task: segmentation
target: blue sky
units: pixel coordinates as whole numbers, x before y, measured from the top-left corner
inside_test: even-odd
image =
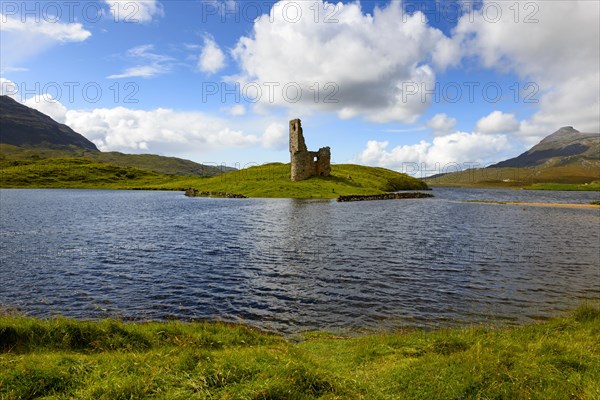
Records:
[[[329,144],[335,163],[353,162],[412,172],[419,176],[458,166],[483,165],[514,156],[562,126],[570,125],[582,131],[600,131],[599,70],[600,27],[598,2],[592,1],[361,1],[330,3],[319,0],[291,1],[163,1],[27,2],[2,0],[0,12],[2,93],[52,116],[94,141],[103,150],[178,156],[200,162],[242,167],[274,161],[288,162],[287,120],[301,117],[308,146],[315,149]]]

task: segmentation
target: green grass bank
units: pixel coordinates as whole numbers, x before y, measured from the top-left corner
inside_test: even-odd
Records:
[[[147,323],[124,323],[112,320],[94,322],[69,320],[62,318],[43,320],[7,315],[0,317],[0,399],[133,399],[144,398],[169,399],[511,399],[599,399],[600,392],[600,308],[582,305],[568,316],[525,326],[502,328],[470,327],[425,331],[417,330],[357,337],[343,337],[322,333],[305,334],[301,340],[290,340],[243,326],[218,323],[151,322]]]

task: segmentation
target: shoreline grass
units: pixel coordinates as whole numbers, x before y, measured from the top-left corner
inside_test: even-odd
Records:
[[[331,336],[325,333],[306,335],[302,340],[293,342],[277,335],[265,333],[245,326],[204,322],[164,322],[126,323],[110,320],[92,322],[57,318],[44,320],[11,315],[0,316],[0,399],[51,398],[55,399],[188,398],[265,399],[378,399],[399,398],[422,399],[491,398],[595,399],[600,397],[600,312],[597,306],[583,305],[568,315],[543,322],[516,327],[492,328],[481,326],[367,335],[358,337]]]

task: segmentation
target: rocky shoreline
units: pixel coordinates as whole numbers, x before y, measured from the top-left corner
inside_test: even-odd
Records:
[[[230,198],[240,198],[238,199],[248,198],[245,196],[240,194],[236,194],[221,192],[217,192],[199,191],[196,189],[190,188],[185,191],[185,196],[192,197],[207,197]]]
[[[419,192],[402,192],[400,193],[389,193],[374,195],[359,195],[339,196],[337,199],[338,202],[364,201],[379,200],[407,199],[426,198],[430,198],[435,196],[430,194]]]

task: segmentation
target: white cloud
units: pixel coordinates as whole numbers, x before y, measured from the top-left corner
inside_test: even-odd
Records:
[[[458,167],[463,168],[475,165],[482,166],[491,161],[499,161],[499,152],[510,149],[510,141],[506,135],[499,135],[495,136],[478,133],[455,132],[451,134],[434,138],[432,142],[422,141],[417,144],[397,146],[388,151],[389,141],[369,141],[363,151],[354,158],[353,162],[363,164],[388,168],[410,173],[414,172],[417,176],[425,176],[447,171],[450,167],[454,172]]]
[[[227,109],[227,112],[232,116],[241,116],[245,115],[246,111],[246,109],[243,105],[239,104],[237,104]]]
[[[421,88],[433,88],[435,75],[428,63],[447,64],[456,56],[449,42],[446,51],[430,61],[439,43],[448,40],[441,31],[430,27],[422,20],[423,14],[405,15],[401,3],[394,1],[384,8],[376,7],[373,15],[363,13],[359,2],[334,4],[320,1],[315,2],[281,1],[273,6],[270,16],[264,16],[255,21],[252,35],[240,38],[232,54],[241,67],[242,75],[232,78],[243,82],[276,83],[274,102],[266,95],[261,98],[262,103],[299,109],[313,109],[337,112],[340,118],[364,117],[375,122],[414,122],[430,103],[421,99]],[[336,23],[328,23],[323,18],[315,24],[314,10],[319,7],[323,10],[335,10]],[[302,95],[297,102],[294,88],[285,98],[282,88],[287,84],[298,85],[302,90]],[[295,15],[302,16],[297,22]]]
[[[161,3],[157,0],[105,0],[105,2],[108,6],[111,14],[116,21],[139,23],[147,23],[152,21],[156,17],[160,17],[164,16],[164,11]]]
[[[438,113],[433,116],[430,120],[426,122],[426,126],[433,130],[433,135],[439,136],[447,134],[453,132],[457,122],[456,118],[449,117],[444,113]]]
[[[35,36],[48,38],[60,42],[80,42],[86,40],[91,36],[91,32],[87,31],[80,23],[69,23],[53,22],[39,17],[37,21],[30,18],[18,19],[7,16],[0,13],[0,18],[2,22],[0,25],[0,31],[25,33],[30,36]]]
[[[288,145],[288,132],[286,128],[283,124],[275,123],[269,125],[261,138],[262,144],[265,148],[280,150],[285,149]]]
[[[600,131],[600,45],[598,39],[600,35],[600,1],[546,1],[504,2],[485,0],[481,10],[489,10],[489,14],[476,12],[472,21],[470,15],[463,16],[453,33],[454,41],[460,44],[464,57],[475,57],[486,67],[515,73],[525,81],[532,81],[540,90],[533,96],[540,99],[537,112],[527,121],[522,122],[519,134],[531,144],[562,126],[571,125],[582,131],[596,132]],[[493,23],[490,19],[495,16],[495,9],[500,9],[502,17]],[[520,11],[516,19],[515,8]],[[533,94],[531,90],[524,94]]]
[[[225,55],[223,52],[211,36],[207,35],[204,39],[204,45],[199,58],[198,63],[198,67],[200,71],[213,74],[225,67]]]
[[[66,119],[67,108],[65,106],[48,94],[42,95],[36,95],[30,98],[23,102],[23,104],[29,107],[37,110],[49,116],[59,123],[65,123]]]
[[[507,114],[500,111],[493,111],[493,112],[477,121],[475,129],[478,132],[486,134],[511,133],[517,132],[519,128],[519,123],[515,118],[515,114]]]
[[[92,34],[79,23],[63,23],[58,21],[54,22],[44,19],[35,20],[35,15],[31,14],[31,18],[15,18],[0,13],[0,64],[0,68],[3,73],[13,70],[23,70],[22,65],[33,57],[51,49],[55,45],[73,42],[82,42],[89,38]]]
[[[28,68],[20,67],[12,67],[8,66],[10,67],[3,67],[0,69],[0,73],[23,72],[25,72],[29,70]]]
[[[5,78],[0,77],[0,95],[5,95],[10,97],[16,100],[17,99],[18,87],[14,82]]]
[[[128,151],[151,150],[172,153],[187,151],[195,147],[199,152],[222,147],[246,147],[258,144],[261,140],[256,135],[248,134],[229,128],[225,121],[197,112],[179,112],[168,109],[158,109],[147,111],[129,109],[122,107],[108,109],[95,109],[90,111],[80,110],[69,110],[66,115],[66,124],[93,141],[102,151]]]
[[[286,148],[288,139],[286,125],[264,121],[244,122],[244,126],[251,131],[261,132],[263,126],[267,126],[262,134],[248,133],[230,126],[229,121],[200,112],[184,112],[161,108],[147,111],[130,109],[123,107],[94,109],[90,110],[70,110],[46,92],[23,101],[17,98],[18,89],[14,83],[8,79],[0,78],[0,94],[9,96],[25,105],[48,115],[58,122],[64,123],[96,144],[101,151],[118,151],[138,153],[146,153],[150,152],[173,155],[195,152],[199,154],[221,149],[247,148],[260,146],[269,149],[280,150]]]
[[[163,74],[169,71],[169,68],[161,65],[142,65],[144,66],[139,66],[128,68],[123,72],[119,74],[114,74],[107,77],[107,79],[118,79],[134,77],[149,78],[161,74]]]
[[[110,75],[106,79],[117,79],[133,77],[149,78],[158,75],[167,73],[172,70],[175,61],[172,57],[154,53],[154,45],[146,44],[129,49],[126,54],[126,57],[132,59],[145,62],[146,64],[136,66],[128,68],[122,73]]]

